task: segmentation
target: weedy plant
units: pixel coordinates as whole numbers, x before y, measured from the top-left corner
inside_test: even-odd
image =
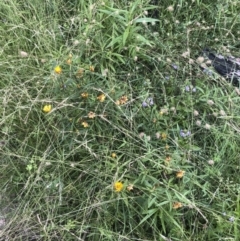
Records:
[[[1,45],[0,75],[1,123],[1,185],[0,240],[7,240],[150,240],[239,240],[239,169],[239,89],[232,86],[210,68],[204,72],[200,67],[203,62],[199,56],[204,47],[209,46],[230,55],[240,56],[238,46],[240,35],[238,27],[240,4],[233,0],[213,2],[209,0],[187,1],[128,1],[69,1],[64,0],[20,2],[16,0],[4,1],[0,3],[1,15],[0,19]]]

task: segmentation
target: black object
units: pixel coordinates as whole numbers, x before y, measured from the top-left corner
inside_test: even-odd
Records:
[[[235,86],[239,86],[240,78],[240,58],[236,58],[232,56],[228,57],[218,54],[211,50],[207,48],[203,50],[204,55],[210,60],[212,65],[216,71],[218,73],[229,81]]]

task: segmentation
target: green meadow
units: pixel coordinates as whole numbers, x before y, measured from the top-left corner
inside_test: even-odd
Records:
[[[1,0],[0,5],[0,132],[0,240],[7,241],[76,241],[240,241],[240,181],[239,177],[240,153],[240,90],[218,75],[210,65],[205,72],[200,66],[205,63],[200,56],[203,49],[208,47],[224,55],[240,57],[240,2],[236,0],[174,0],[113,0],[31,0],[27,1],[11,0]]]

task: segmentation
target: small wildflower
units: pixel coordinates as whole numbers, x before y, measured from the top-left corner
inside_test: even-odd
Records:
[[[143,133],[142,131],[140,134],[139,132],[139,137],[142,139],[145,135],[144,131]]]
[[[185,51],[187,52],[184,52],[181,56],[185,58],[186,58],[190,56],[190,52],[189,51]]]
[[[200,113],[196,110],[194,110],[193,114],[194,116],[198,116],[199,114]]]
[[[178,66],[175,64],[170,65],[176,70],[178,69]]]
[[[219,114],[222,116],[226,116],[226,114],[224,110],[220,110]]]
[[[112,153],[111,156],[112,158],[116,158],[117,154],[116,156],[116,153]]]
[[[128,100],[127,96],[123,95],[125,96],[122,96],[119,100],[120,105],[126,104],[126,103]]]
[[[134,186],[133,184],[129,184],[127,187],[128,192],[129,191],[133,190]]]
[[[108,70],[109,69],[104,69],[102,73],[102,76],[107,76]]]
[[[180,130],[180,136],[182,137],[186,137],[191,135],[191,132],[189,131],[185,132],[187,131]]]
[[[158,132],[155,134],[157,139],[161,138],[160,137],[160,133]]]
[[[61,74],[62,72],[62,68],[60,66],[56,66],[54,69],[54,72],[57,74]]]
[[[165,148],[167,151],[169,149],[169,145],[166,145]]]
[[[196,88],[194,87],[192,88],[192,92],[196,93],[194,92],[196,92]]]
[[[208,163],[210,165],[214,165],[214,161],[213,160],[209,160]]]
[[[197,120],[196,123],[197,126],[201,126],[201,121],[199,120]]]
[[[209,100],[208,99],[207,104],[211,106],[214,105],[214,101],[213,100]]]
[[[89,95],[87,92],[83,92],[82,94],[81,92],[81,97],[84,98],[88,98],[88,94]]]
[[[165,159],[166,162],[170,162],[171,161],[171,157],[169,156],[168,155]]]
[[[81,123],[84,128],[90,127],[89,126],[89,124],[85,121]]]
[[[45,105],[43,108],[43,112],[48,113],[52,110],[52,106],[50,105]]]
[[[177,172],[176,175],[177,178],[182,178],[184,175],[185,173],[186,172],[181,170]]]
[[[202,56],[198,57],[196,61],[198,64],[202,64],[204,61],[204,57],[200,57]]]
[[[104,94],[102,94],[97,97],[97,98],[100,102],[104,102],[104,101],[106,97]]]
[[[148,105],[146,101],[145,100],[142,104],[142,107],[148,107]]]
[[[174,202],[173,207],[173,209],[178,209],[182,207],[183,206],[181,202]]]
[[[190,63],[188,64],[194,64],[194,60],[190,58],[188,62]]]
[[[167,114],[168,114],[168,109],[166,108],[162,108],[160,111],[160,115]]]
[[[115,103],[116,105],[120,105],[120,101],[118,99]]]
[[[92,119],[96,117],[96,114],[93,112],[89,112],[88,115],[89,118]]]
[[[90,66],[89,69],[91,72],[94,72],[94,66]]]
[[[19,53],[20,57],[24,58],[28,57],[28,53],[24,51],[20,51]]]
[[[81,68],[77,71],[76,76],[77,78],[81,78],[83,76],[84,70],[85,69]]]
[[[175,114],[176,112],[176,108],[175,107],[171,107],[170,110],[171,111]]]
[[[149,97],[149,98],[141,104],[143,105],[141,106],[146,107],[154,105],[154,102],[152,97]]]
[[[72,61],[69,57],[69,60],[68,58],[66,62],[69,66],[70,65],[72,64]]]
[[[167,8],[167,9],[169,12],[173,12],[174,10],[173,6],[172,5]]]
[[[136,55],[134,58],[134,61],[137,61],[138,59],[138,57]]]
[[[77,46],[80,42],[77,40],[76,39],[73,43],[74,46]]]
[[[162,139],[165,140],[167,139],[167,134],[166,133],[162,133],[161,136]]]
[[[205,124],[204,128],[208,130],[210,130],[211,126],[209,124]]]
[[[115,182],[114,185],[114,190],[117,192],[121,192],[123,189],[123,183],[121,182]]]
[[[189,92],[190,91],[190,87],[188,86],[186,86],[185,89],[186,92]]]
[[[234,222],[235,218],[231,216],[229,219],[230,222]]]

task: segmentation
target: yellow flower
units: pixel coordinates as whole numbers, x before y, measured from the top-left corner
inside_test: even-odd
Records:
[[[82,98],[87,98],[88,97],[88,93],[86,92],[85,92],[81,94]]]
[[[166,144],[165,149],[168,150],[169,148],[168,144],[167,146]]]
[[[134,188],[133,184],[129,184],[127,187],[128,192],[129,191],[133,190],[133,186]]]
[[[84,70],[85,69],[81,68],[77,71],[76,76],[77,78],[81,78],[83,76]]]
[[[166,133],[162,133],[161,136],[162,139],[165,140],[167,139],[167,134]]]
[[[42,112],[48,113],[52,110],[52,106],[50,105],[45,105],[42,110],[44,111]]]
[[[115,182],[114,184],[114,188],[116,192],[121,192],[123,188],[123,183],[121,182]]]
[[[61,74],[62,72],[62,68],[60,66],[56,66],[54,69],[54,72],[57,74]]]
[[[112,153],[111,156],[112,158],[116,158],[116,153]]]
[[[89,125],[85,120],[83,123],[82,121],[82,126],[85,128],[89,127]]]
[[[119,100],[121,105],[125,104],[128,100],[127,96],[122,96]]]
[[[90,66],[89,69],[91,72],[94,72],[94,66]]]
[[[186,171],[181,170],[177,172],[176,175],[177,178],[182,178],[184,176],[185,172]]]
[[[173,205],[173,209],[177,209],[182,207],[183,206],[181,202],[174,202]]]
[[[97,97],[97,98],[100,102],[104,102],[104,101],[106,97],[104,94],[102,94]]]
[[[95,118],[96,114],[93,112],[89,112],[88,115],[89,118],[91,119]]]

